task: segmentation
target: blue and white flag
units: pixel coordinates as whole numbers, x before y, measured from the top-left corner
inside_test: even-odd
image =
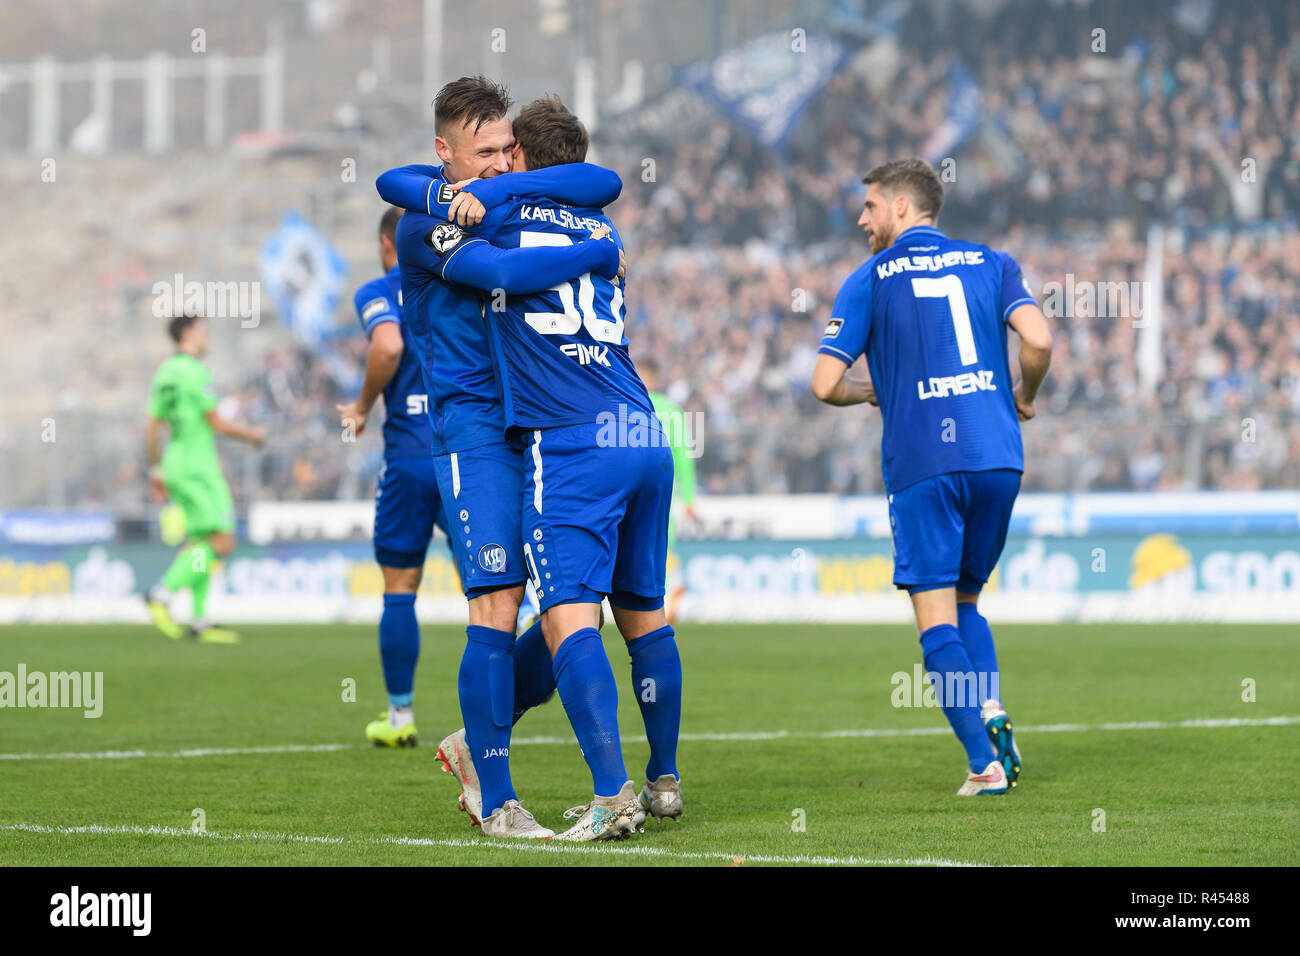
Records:
[[[936,164],[942,159],[950,156],[979,128],[982,112],[982,96],[979,86],[967,67],[960,61],[956,61],[949,68],[946,79],[947,89],[947,106],[944,119],[931,134],[921,148],[920,155],[929,163]]]
[[[678,73],[678,84],[696,92],[720,112],[751,131],[760,142],[775,149],[782,148],[803,112],[844,64],[850,52],[846,45],[831,37],[817,34],[783,32],[768,34],[712,58],[685,68]]]
[[[313,348],[341,332],[335,314],[336,308],[345,290],[346,262],[309,221],[294,212],[286,212],[279,228],[262,246],[260,260],[262,282],[272,297],[281,319],[297,340]]]

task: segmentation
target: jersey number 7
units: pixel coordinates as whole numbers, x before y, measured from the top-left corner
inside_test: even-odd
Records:
[[[540,312],[525,312],[524,317],[527,324],[542,335],[574,335],[584,326],[594,341],[620,344],[624,326],[622,289],[615,283],[610,283],[612,290],[608,311],[614,321],[607,321],[598,315],[595,308],[595,289],[590,272],[579,277],[578,303],[576,308],[573,289],[569,281],[562,282],[552,288],[559,296],[564,309],[562,313]],[[536,231],[520,231],[520,247],[572,245],[572,239],[568,235]]]
[[[960,276],[950,274],[940,277],[915,277],[911,279],[914,296],[918,298],[947,298],[950,310],[960,357],[963,366],[976,364],[978,360],[966,298]]]

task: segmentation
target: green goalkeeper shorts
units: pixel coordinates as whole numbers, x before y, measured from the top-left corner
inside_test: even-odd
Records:
[[[198,537],[217,532],[233,532],[235,525],[235,516],[232,498],[227,483],[219,471],[203,471],[164,475],[164,483],[169,495],[184,511],[187,536]]]

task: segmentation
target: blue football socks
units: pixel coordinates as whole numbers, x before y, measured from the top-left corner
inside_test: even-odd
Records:
[[[390,706],[395,707],[411,706],[413,697],[413,680],[420,649],[420,631],[414,608],[416,595],[412,593],[385,593],[383,597],[383,610],[379,624],[379,646],[383,673]]]
[[[646,780],[653,781],[665,774],[678,775],[675,759],[681,716],[682,674],[681,662],[672,626],[664,626],[632,640],[626,646],[631,659],[633,688],[640,708],[650,748],[650,757],[646,770]]]
[[[936,695],[944,713],[967,753],[971,773],[982,773],[995,756],[980,717],[980,705],[975,680],[974,668],[968,656],[957,628],[950,624],[941,624],[926,630],[920,637],[924,663],[935,686]]]
[[[1000,690],[1000,675],[992,633],[988,623],[974,604],[960,603],[956,606],[958,610],[958,624],[961,640],[979,681],[980,703],[991,698],[1003,703]]]
[[[568,636],[560,645],[554,656],[553,665],[557,689],[585,759],[592,773],[594,793],[598,796],[615,796],[628,778],[622,756],[617,719],[617,689],[615,679],[598,630],[584,627]]]
[[[551,656],[543,635],[540,619],[516,639],[514,646],[514,702],[512,723],[516,723],[527,710],[545,703],[556,690],[556,681]]]
[[[514,696],[513,651],[515,638],[513,633],[471,624],[466,630],[467,641],[458,676],[458,687],[461,710],[466,730],[466,741],[481,785],[483,818],[493,815],[508,799],[517,799],[510,777],[509,754]]]

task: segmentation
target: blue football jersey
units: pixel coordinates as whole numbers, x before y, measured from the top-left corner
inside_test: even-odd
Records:
[[[848,277],[838,293],[819,350],[851,364],[865,352],[883,418],[882,465],[887,490],[892,493],[930,477],[954,472],[1005,469],[1023,470],[1023,449],[1007,354],[1006,319],[1017,306],[1033,302],[1017,263],[1008,255],[975,243],[948,238],[931,225],[910,228]]]
[[[370,280],[357,290],[354,301],[360,323],[368,338],[379,324],[390,322],[397,325],[402,335],[404,349],[397,369],[383,392],[386,416],[383,431],[386,461],[404,458],[428,458],[431,454],[433,439],[427,400],[419,361],[408,331],[402,320],[402,294],[399,268],[394,266],[385,276]]]
[[[601,421],[608,415],[617,423],[636,411],[630,422],[653,421],[653,405],[629,355],[625,328],[624,283],[588,273],[535,294],[509,296],[503,311],[493,302],[485,312],[500,373],[507,428],[529,430]],[[515,198],[491,211],[473,234],[500,247],[567,246],[588,240],[592,230],[607,225],[611,230],[610,238],[621,249],[621,238],[599,207],[567,207],[548,200]]]
[[[447,220],[447,209],[454,195],[439,166],[429,168],[439,174],[420,200],[430,212],[406,212],[398,221],[396,241],[404,302],[404,319],[422,369],[429,398],[435,455],[464,451],[502,440],[504,429],[500,389],[483,314],[484,290],[534,292],[608,262],[614,253],[594,242],[578,248],[498,249],[486,243],[472,242],[466,232]],[[517,183],[533,183],[536,188],[548,188],[557,175],[580,179],[583,171],[559,166],[545,177],[530,173],[511,174]],[[595,188],[578,181],[578,191]]]

